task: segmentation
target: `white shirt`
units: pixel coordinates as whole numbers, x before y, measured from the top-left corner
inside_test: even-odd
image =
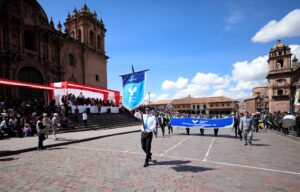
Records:
[[[145,131],[149,133],[154,131],[153,130],[156,128],[156,119],[154,115],[150,114],[143,114],[144,128],[142,125],[141,127],[141,131]],[[137,118],[142,120],[142,117],[140,112],[137,112],[133,115]]]
[[[87,118],[88,118],[86,113],[83,113],[82,116],[83,120],[87,120]]]

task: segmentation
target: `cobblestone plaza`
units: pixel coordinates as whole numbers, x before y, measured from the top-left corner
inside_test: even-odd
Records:
[[[268,130],[262,131],[254,135],[254,141],[252,146],[244,146],[242,142],[234,137],[234,132],[230,129],[219,130],[219,137],[213,137],[213,132],[208,130],[204,136],[200,136],[198,129],[192,129],[190,135],[185,135],[185,129],[175,128],[174,134],[163,137],[153,138],[152,149],[153,161],[149,167],[143,168],[144,156],[140,146],[140,133],[136,132],[118,135],[119,128],[114,130],[113,135],[84,142],[79,140],[97,136],[104,130],[64,134],[60,135],[61,140],[79,141],[77,143],[48,147],[53,143],[51,136],[46,142],[47,150],[39,151],[34,150],[12,155],[3,155],[0,159],[0,191],[138,191],[298,191],[300,187],[300,154],[299,141]],[[11,138],[0,141],[1,145],[0,152],[4,151],[5,143],[14,142],[16,149],[29,148],[29,144],[22,143],[20,138]],[[38,138],[30,138],[27,143],[35,144]],[[105,134],[109,135],[112,130],[106,130]],[[138,126],[130,129],[138,131]],[[15,150],[10,147],[10,151]],[[22,146],[18,146],[20,142]]]

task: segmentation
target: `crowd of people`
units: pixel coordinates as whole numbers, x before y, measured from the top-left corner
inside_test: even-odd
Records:
[[[59,116],[65,116],[66,112],[65,113],[64,107],[57,107],[54,100],[48,105],[44,102],[38,99],[22,100],[11,100],[7,98],[4,99],[0,98],[0,139],[5,135],[12,137],[28,137],[38,135],[41,130],[49,134],[50,129],[54,134],[54,139],[56,138],[55,134],[59,125],[62,124],[60,120]],[[43,127],[38,125],[39,120],[42,120]]]
[[[230,114],[198,114],[180,113],[174,110],[170,107],[153,107],[152,112],[156,119],[157,124],[154,133],[157,137],[158,129],[161,129],[162,136],[166,135],[165,134],[165,129],[168,128],[168,132],[169,134],[173,132],[173,127],[169,124],[172,117],[193,117],[198,118],[217,119],[232,116],[234,117],[234,127],[235,137],[245,140],[244,136],[247,128],[249,131],[249,138],[247,144],[252,142],[253,132],[259,132],[259,129],[264,128],[276,130],[286,135],[288,134],[292,128],[296,132],[297,136],[300,136],[300,110],[296,115],[296,125],[292,126],[285,125],[283,122],[283,118],[287,115],[291,115],[287,112],[279,112],[269,113],[268,111],[258,112],[251,114],[247,112],[243,113],[234,112]],[[218,136],[219,129],[214,129],[214,136]],[[200,128],[200,134],[204,136],[205,129]],[[186,128],[186,134],[189,135],[190,133],[190,128]],[[139,111],[143,111],[145,107],[144,105],[137,110]],[[248,127],[249,121],[251,121]],[[246,122],[245,117],[247,120]]]
[[[101,99],[95,98],[85,97],[81,92],[77,97],[73,94],[72,93],[68,94],[69,95],[61,100],[64,102],[69,101],[71,105],[83,105],[100,106],[108,106],[115,107],[116,105],[114,101],[113,100],[109,100],[105,101]]]
[[[145,160],[144,167],[147,167],[152,158],[151,145],[153,134],[157,137],[158,133],[158,128],[162,129],[161,130],[161,134],[164,138],[165,134],[165,127],[168,127],[168,133],[171,134],[173,133],[172,120],[172,118],[180,118],[189,117],[211,119],[217,119],[227,117],[232,117],[233,121],[233,125],[235,136],[235,138],[238,138],[242,141],[244,141],[244,145],[252,145],[254,132],[259,132],[259,129],[265,128],[268,129],[273,129],[278,131],[282,131],[285,135],[289,134],[289,130],[293,126],[297,132],[297,136],[300,136],[300,109],[296,115],[297,116],[287,117],[291,115],[286,112],[281,112],[279,111],[272,114],[265,111],[251,114],[247,112],[243,113],[233,112],[229,115],[223,114],[196,114],[180,113],[175,111],[171,108],[151,108],[142,106],[135,111],[133,116],[138,119],[142,120],[141,136],[141,140],[142,148],[146,155]],[[214,136],[217,137],[219,129],[214,127]],[[204,129],[200,127],[200,135],[204,135]],[[186,134],[189,135],[190,133],[190,129],[188,126],[186,129]],[[286,117],[291,118],[286,122]]]
[[[0,139],[4,134],[13,137],[27,137],[37,135],[39,138],[39,148],[43,150],[42,141],[52,131],[54,139],[57,139],[56,134],[59,126],[67,126],[68,118],[70,114],[68,103],[62,98],[62,106],[56,106],[55,101],[51,101],[49,105],[37,99],[33,99],[20,101],[16,101],[0,98]],[[234,129],[235,137],[245,142],[245,145],[252,144],[253,132],[259,132],[260,128],[265,128],[279,131],[287,135],[290,129],[296,130],[298,136],[300,136],[300,109],[298,114],[296,114],[296,124],[293,128],[284,124],[282,119],[289,113],[280,111],[272,113],[265,112],[249,114],[248,112],[243,113],[221,114],[198,114],[180,113],[176,111],[170,106],[164,107],[156,107],[152,108],[152,112],[156,120],[156,126],[153,134],[157,137],[160,131],[162,136],[173,133],[173,128],[170,123],[171,119],[174,117],[190,117],[214,119],[223,118],[231,115],[234,119]],[[85,100],[81,100],[85,97],[77,97],[76,104],[81,103],[89,104],[89,102],[100,105],[114,105],[110,102],[105,104],[102,100],[88,98]],[[87,125],[87,115],[85,111],[82,116],[85,127]],[[79,116],[79,113],[75,111],[75,116],[74,120],[78,120]],[[214,129],[214,136],[218,136],[219,129]],[[200,128],[200,135],[204,135],[205,129]],[[70,94],[67,99],[74,100],[74,95]],[[186,127],[186,134],[190,135],[190,128]],[[137,110],[143,111],[145,107],[144,105]],[[127,110],[120,108],[121,112]],[[132,116],[133,116],[132,112],[127,112]]]

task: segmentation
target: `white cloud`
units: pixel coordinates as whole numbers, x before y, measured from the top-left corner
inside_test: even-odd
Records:
[[[300,45],[289,45],[289,46],[291,49],[292,54],[295,55],[298,60],[300,60]],[[294,57],[293,55],[292,60]]]
[[[176,98],[181,98],[186,97],[190,95],[193,97],[200,97],[209,91],[210,87],[208,86],[195,84],[193,83],[188,85],[186,85],[188,86],[184,89],[177,91],[175,95],[174,94],[173,99]]]
[[[188,83],[188,79],[182,78],[184,77],[179,77],[176,82],[167,80],[164,81],[161,86],[164,91],[177,90],[185,88]]]
[[[279,21],[274,20],[270,21],[262,28],[258,31],[252,39],[253,42],[263,42],[261,43],[267,42],[285,37],[291,37],[300,36],[300,9],[295,9]]]
[[[214,96],[223,96],[235,99],[248,98],[251,96],[251,93],[248,91],[241,90],[237,91],[233,91],[220,89],[218,90],[217,90],[211,95]]]
[[[234,63],[231,75],[220,75],[212,73],[207,73],[197,72],[188,85],[189,79],[185,79],[181,77],[175,82],[170,83],[170,87],[172,87],[176,91],[174,95],[166,95],[160,97],[166,100],[166,98],[173,99],[187,97],[189,94],[193,97],[220,96],[224,96],[235,99],[244,98],[248,98],[251,96],[253,87],[266,86],[268,85],[266,77],[268,73],[268,55],[262,56],[256,58],[251,61],[239,61]],[[291,47],[291,51],[300,61],[300,45],[294,44],[296,45],[288,45]],[[180,85],[173,85],[181,82],[185,82]],[[166,81],[164,81],[165,85],[161,87],[166,86]]]
[[[239,91],[248,90],[248,91],[253,89],[253,87],[266,86],[267,86],[267,81],[265,78],[265,80],[249,81],[238,81],[235,87],[232,87],[228,90],[233,92],[235,91]]]
[[[266,76],[268,72],[268,66],[267,59],[268,61],[268,56],[262,56],[264,57],[259,57],[255,59],[250,62],[247,61],[237,62],[233,64],[234,70],[233,68],[232,75],[232,79],[238,81],[251,81],[262,80],[266,79]]]
[[[218,89],[227,87],[228,86],[230,81],[229,76],[225,76],[223,77],[219,76],[216,74],[210,73],[206,73],[208,74],[198,72],[193,79],[192,82],[198,85],[213,86],[214,89]]]

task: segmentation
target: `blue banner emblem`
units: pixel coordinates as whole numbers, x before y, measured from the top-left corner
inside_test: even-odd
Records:
[[[122,76],[123,82],[123,98],[122,103],[124,107],[131,111],[132,110],[140,105],[144,101],[145,93],[145,72],[143,71],[144,72],[140,72],[124,75]]]
[[[173,126],[185,127],[192,128],[202,128],[206,129],[221,128],[232,128],[234,123],[234,119],[233,117],[229,117],[218,119],[214,119],[196,118],[179,118],[173,117],[170,122],[170,125]]]

